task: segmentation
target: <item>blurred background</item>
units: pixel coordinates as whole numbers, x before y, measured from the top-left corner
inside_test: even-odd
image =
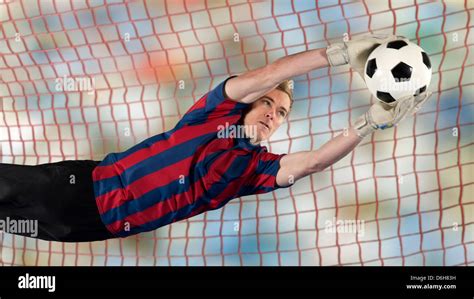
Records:
[[[6,1],[0,3],[0,158],[3,163],[34,165],[72,159],[103,159],[107,153],[123,151],[142,140],[171,129],[192,104],[231,74],[238,74],[270,63],[281,57],[306,50],[325,47],[330,43],[372,32],[403,35],[421,46],[430,56],[433,72],[430,88],[434,94],[416,116],[406,120],[394,129],[376,133],[365,139],[355,151],[328,169],[296,182],[292,187],[261,195],[236,198],[220,209],[146,233],[127,238],[89,243],[57,243],[0,233],[0,264],[7,265],[474,265],[474,217],[473,38],[472,27],[473,1],[232,1],[191,0],[187,1]],[[361,78],[345,66],[320,69],[294,79],[295,103],[287,121],[266,145],[273,153],[290,153],[317,148],[347,127],[374,102]],[[359,232],[326,229],[334,220],[358,222],[361,226]],[[84,83],[59,87],[60,81]]]

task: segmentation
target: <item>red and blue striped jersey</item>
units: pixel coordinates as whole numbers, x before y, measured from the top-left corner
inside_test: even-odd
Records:
[[[221,138],[217,131],[224,126],[237,125],[241,119],[243,111],[249,104],[239,103],[225,98],[224,86],[227,79],[197,101],[186,113],[173,129],[145,140],[123,152],[108,154],[105,158],[93,171],[95,197],[101,218],[109,231],[118,237],[124,237],[142,232],[153,230],[176,221],[188,218],[206,211],[220,208],[231,199],[251,194],[266,193],[281,187],[276,183],[276,176],[280,166],[279,160],[286,154],[277,155],[267,152],[266,147],[251,144],[249,138]]]

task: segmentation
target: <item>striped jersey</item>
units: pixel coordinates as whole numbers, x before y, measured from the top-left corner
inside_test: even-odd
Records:
[[[241,123],[242,112],[251,104],[239,103],[225,98],[224,85],[228,78],[201,98],[190,108],[173,129],[145,140],[123,152],[108,154],[94,170],[93,175],[95,198],[101,218],[109,231],[117,237],[123,237],[156,229],[170,223],[197,215],[206,211],[220,208],[231,199],[251,194],[266,193],[281,187],[276,183],[276,176],[280,166],[280,160],[285,154],[278,155],[267,152],[267,147],[251,144],[249,138],[220,137],[219,132],[222,128]]]

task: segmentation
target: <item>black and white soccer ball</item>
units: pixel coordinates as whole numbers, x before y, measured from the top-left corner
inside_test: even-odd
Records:
[[[365,66],[364,78],[368,88],[373,95],[379,100],[390,105],[395,105],[398,100],[406,96],[418,94],[426,90],[431,80],[432,72],[430,59],[424,50],[416,44],[402,40],[396,40],[379,45],[369,56]]]

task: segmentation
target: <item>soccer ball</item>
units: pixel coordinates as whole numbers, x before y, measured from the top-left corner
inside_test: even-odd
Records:
[[[364,78],[370,92],[379,100],[390,105],[395,105],[397,101],[403,97],[417,94],[425,91],[430,82],[432,73],[431,64],[429,57],[423,49],[416,44],[402,40],[396,40],[379,45],[369,56],[365,66]]]

